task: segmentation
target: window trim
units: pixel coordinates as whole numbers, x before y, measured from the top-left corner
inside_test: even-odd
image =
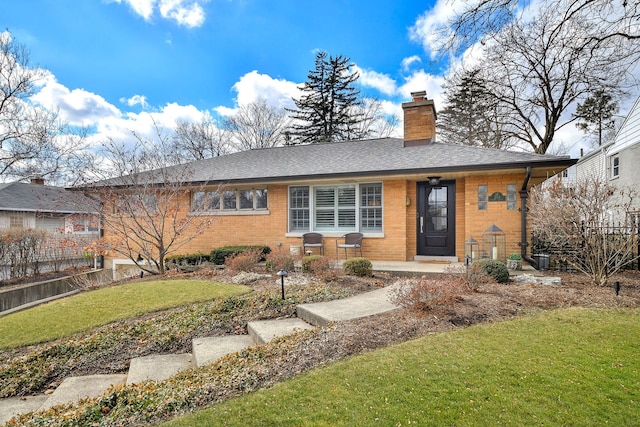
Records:
[[[620,174],[620,157],[619,155],[615,155],[611,157],[611,176],[610,174],[611,179],[615,179],[619,178]]]
[[[322,183],[303,185],[289,185],[287,189],[287,237],[298,237],[307,232],[319,232],[328,237],[339,237],[349,232],[360,232],[369,237],[384,237],[384,185],[382,181],[368,181],[364,182],[342,183]],[[355,204],[354,208],[355,216],[355,228],[350,230],[336,228],[331,230],[323,229],[315,229],[315,188],[332,188],[336,189],[341,187],[350,187],[355,189]],[[382,215],[380,230],[362,230],[362,221],[361,188],[368,185],[379,185],[381,194],[380,195],[381,201],[379,209]],[[291,230],[291,188],[306,188],[308,192],[308,202],[309,228],[305,230]]]
[[[189,215],[266,215],[270,213],[269,208],[269,191],[267,186],[263,188],[246,188],[224,189],[192,191],[190,193]],[[194,198],[196,193],[218,193],[218,199],[217,207],[213,209],[194,210]],[[241,208],[241,192],[252,191],[252,198],[253,208]],[[235,193],[235,209],[224,208],[224,193]],[[257,207],[258,201],[257,191],[261,191],[266,194],[267,204],[266,208]]]

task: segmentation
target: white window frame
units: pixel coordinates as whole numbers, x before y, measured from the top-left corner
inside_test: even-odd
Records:
[[[375,182],[362,182],[343,184],[326,183],[311,185],[292,185],[288,187],[287,194],[287,236],[294,237],[299,236],[307,232],[319,232],[328,237],[338,237],[349,232],[361,232],[368,237],[384,237],[384,186],[382,182],[377,181]],[[316,189],[327,189],[331,188],[335,189],[347,187],[355,189],[355,204],[353,208],[355,216],[355,228],[344,228],[336,227],[331,229],[321,228],[316,228],[316,208],[315,199]],[[379,185],[381,193],[380,197],[381,203],[379,208],[382,216],[380,230],[362,230],[361,218],[363,205],[361,207],[361,187],[370,185]],[[291,205],[291,192],[292,188],[304,188],[308,189],[308,208],[296,208],[299,210],[307,209],[309,228],[305,230],[291,230],[292,221],[291,214],[292,210]],[[335,206],[336,212],[342,208]]]
[[[611,157],[611,178],[614,179],[619,177],[620,175],[620,159],[619,155],[616,155]]]

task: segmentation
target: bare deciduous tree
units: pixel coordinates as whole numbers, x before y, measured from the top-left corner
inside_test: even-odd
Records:
[[[223,125],[210,117],[207,117],[199,122],[193,122],[181,121],[177,122],[175,133],[172,143],[173,150],[178,163],[215,157],[229,153],[230,149],[228,140],[229,136],[227,131]]]
[[[441,31],[451,37],[440,37],[443,42],[439,47],[457,55],[467,47],[480,42],[486,54],[482,59],[483,78],[487,81],[487,88],[494,94],[506,113],[501,120],[508,135],[539,153],[547,153],[557,131],[575,119],[568,114],[568,109],[584,99],[596,89],[620,89],[640,55],[637,42],[640,38],[640,11],[638,3],[621,0],[547,0],[522,4],[512,0],[484,0],[468,3]]]
[[[370,98],[363,98],[360,105],[351,107],[353,117],[360,117],[361,121],[351,124],[349,129],[346,134],[346,138],[354,140],[370,138],[383,138],[390,137],[398,126],[399,120],[397,116],[385,114],[381,100]]]
[[[572,19],[584,19],[595,29],[582,41],[596,48],[602,43],[614,40],[625,42],[640,39],[640,2],[625,0],[548,0],[540,4],[541,9],[555,11],[560,14],[565,10],[564,17]],[[450,51],[456,53],[463,51],[487,35],[497,33],[507,24],[520,17],[523,12],[531,5],[531,1],[511,0],[482,0],[473,2],[465,2],[464,7],[438,30],[439,37],[434,38],[440,42],[436,48],[442,51]]]
[[[289,119],[286,113],[283,109],[278,109],[270,106],[265,98],[261,98],[249,104],[240,106],[237,112],[232,116],[228,118],[225,124],[228,130],[236,148],[241,151],[263,148],[268,148],[283,145],[285,141],[285,131],[289,125]]]
[[[105,235],[100,247],[116,252],[133,261],[143,270],[155,274],[165,272],[165,258],[202,233],[212,222],[212,216],[189,215],[192,192],[202,191],[201,187],[189,185],[192,171],[189,165],[168,166],[174,162],[169,136],[162,134],[156,126],[157,136],[155,141],[136,136],[134,145],[130,147],[111,141],[105,142],[102,154],[106,163],[98,174],[108,173],[107,178],[86,186],[87,192],[95,194]],[[139,256],[145,260],[140,263]]]
[[[30,98],[35,94],[37,82],[44,77],[44,71],[30,66],[28,51],[23,45],[15,41],[9,32],[0,32],[0,176],[16,179],[37,175],[42,177],[46,176],[51,180],[73,180],[74,173],[83,168],[92,160],[91,156],[83,153],[85,135],[82,129],[74,129],[60,120],[57,113],[33,102]]]
[[[622,269],[636,258],[635,251],[638,243],[637,228],[633,204],[638,195],[633,189],[616,187],[607,180],[593,177],[578,180],[573,186],[564,186],[559,180],[544,188],[537,188],[532,191],[530,202],[531,209],[529,215],[533,233],[549,247],[557,249],[558,256],[570,265],[589,276],[595,285],[605,286],[611,276]]]

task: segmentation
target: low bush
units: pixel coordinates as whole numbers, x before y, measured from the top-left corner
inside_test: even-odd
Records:
[[[199,265],[205,262],[210,262],[210,254],[198,253],[193,254],[172,255],[165,257],[165,263],[169,268],[176,264],[179,265]]]
[[[212,250],[210,256],[210,261],[218,265],[221,265],[225,264],[225,260],[231,255],[236,255],[243,252],[250,250],[259,250],[261,253],[261,259],[259,260],[264,260],[265,258],[271,251],[270,247],[266,246],[224,246],[226,247],[217,248]]]
[[[480,259],[473,264],[477,263],[482,269],[498,283],[506,283],[509,279],[509,272],[505,264],[497,260],[487,259]]]
[[[270,253],[266,256],[265,269],[268,272],[276,272],[282,269],[286,271],[291,272],[295,270],[295,260],[293,256],[289,253],[280,250]]]
[[[474,261],[466,270],[467,285],[471,291],[477,291],[480,285],[491,283],[495,283],[497,281],[491,276],[490,276],[480,264]]]
[[[234,272],[253,272],[258,262],[262,259],[263,255],[262,251],[259,249],[249,249],[236,254],[231,255],[227,257],[224,264],[226,268]]]
[[[430,278],[426,276],[415,279],[407,279],[399,282],[396,288],[392,291],[391,298],[392,302],[405,308],[418,312],[424,312],[451,308],[455,302],[459,300],[461,296],[467,292],[468,288],[466,275],[457,273],[445,273],[435,278]]]
[[[304,273],[308,273],[312,272],[311,269],[311,265],[315,262],[323,258],[321,255],[310,255],[302,258],[302,270]]]
[[[357,258],[352,258],[345,261],[343,265],[343,271],[348,274],[357,276],[361,277],[368,276],[372,276],[372,264],[368,259],[359,257]]]
[[[302,259],[302,271],[306,273],[310,273],[316,275],[320,277],[327,278],[331,277],[334,273],[333,267],[331,264],[330,258],[318,255],[310,255],[312,256],[307,256]]]

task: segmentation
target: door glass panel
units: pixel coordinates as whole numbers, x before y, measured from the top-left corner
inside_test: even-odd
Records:
[[[427,203],[427,231],[445,232],[448,230],[447,213],[447,187],[432,187],[427,190],[428,194]]]

